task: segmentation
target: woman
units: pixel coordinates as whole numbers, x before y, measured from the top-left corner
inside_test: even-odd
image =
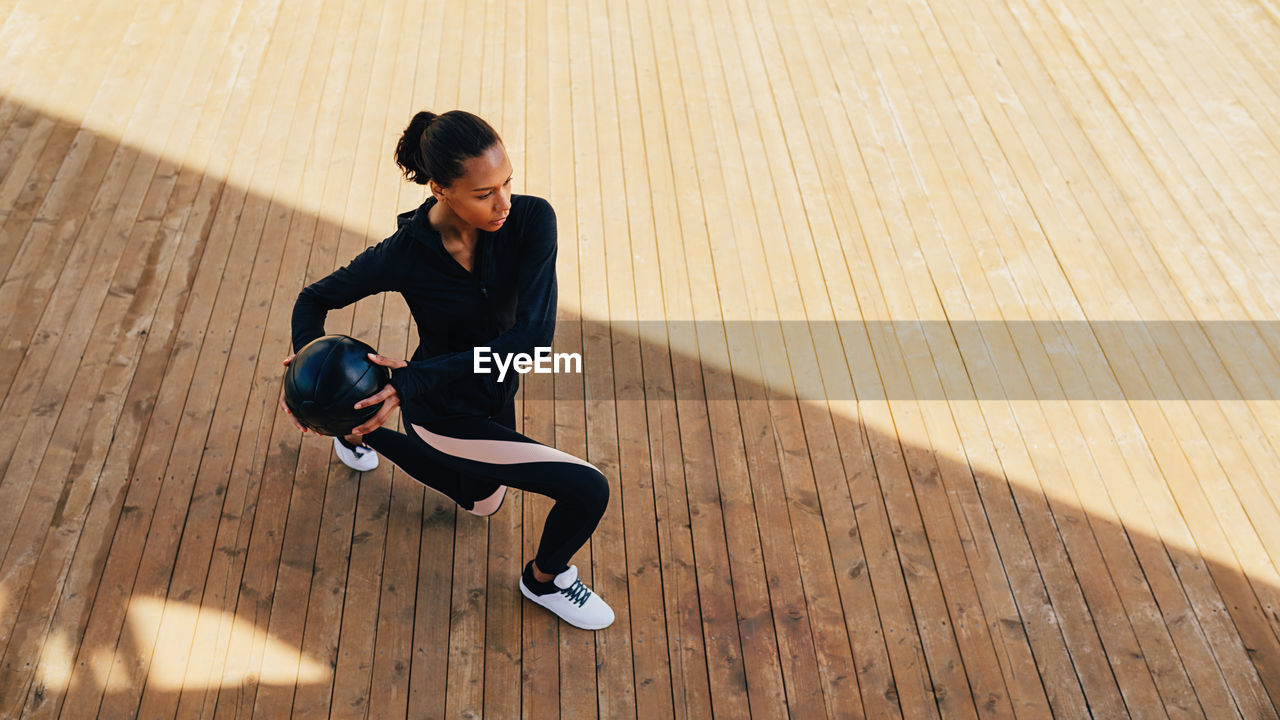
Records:
[[[587,462],[516,433],[514,403],[519,374],[509,372],[503,382],[495,374],[474,372],[474,348],[488,347],[493,356],[551,346],[556,308],[556,224],[552,207],[540,198],[510,194],[512,167],[500,137],[483,119],[460,110],[440,114],[417,112],[400,139],[394,157],[409,181],[428,186],[431,194],[417,210],[399,215],[397,232],[299,294],[291,319],[294,351],[323,334],[326,313],[378,292],[399,292],[405,299],[419,330],[419,346],[408,361],[370,354],[372,362],[391,368],[391,382],[380,392],[355,404],[356,409],[383,402],[377,415],[334,443],[339,458],[357,470],[373,469],[378,452],[416,480],[449,496],[463,508],[483,517],[498,511],[509,486],[554,498],[535,557],[526,565],[518,586],[524,595],[579,628],[600,629],[611,624],[615,616],[607,604],[577,579],[577,569],[568,562],[587,541],[604,513],[610,492],[605,477]],[[401,407],[407,434],[382,426],[396,407]]]

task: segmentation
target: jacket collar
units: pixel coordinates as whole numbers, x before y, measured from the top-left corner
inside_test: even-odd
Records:
[[[430,229],[427,219],[427,214],[431,206],[435,204],[436,200],[435,196],[428,196],[426,200],[416,209],[404,212],[397,215],[397,227],[402,228],[420,219],[422,226]]]

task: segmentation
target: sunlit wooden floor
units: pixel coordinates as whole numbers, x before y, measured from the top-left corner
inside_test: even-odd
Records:
[[[506,2],[0,0],[0,716],[7,718],[412,718],[1277,717],[1280,679],[1280,15],[1274,0],[781,0]],[[477,519],[388,466],[360,476],[339,463],[321,438],[301,438],[275,409],[295,293],[387,234],[425,196],[396,175],[391,149],[415,109],[478,111],[504,134],[521,192],[548,197],[560,221],[558,351],[582,353],[584,374],[526,375],[519,420],[527,434],[592,461],[612,480],[610,511],[576,564],[619,613],[615,626],[595,634],[571,629],[521,598],[514,582],[537,541],[547,500],[515,493],[495,518]],[[359,335],[392,356],[411,353],[414,333],[402,301],[380,296],[329,316],[329,331]]]

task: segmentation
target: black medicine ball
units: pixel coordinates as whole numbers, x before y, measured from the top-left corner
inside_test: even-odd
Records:
[[[365,343],[344,335],[326,335],[309,343],[299,350],[287,369],[284,382],[284,396],[287,407],[301,424],[321,434],[335,436],[348,434],[355,427],[376,415],[382,403],[357,410],[353,408],[355,403],[382,390],[391,378],[389,369],[371,362],[366,355],[377,352]]]

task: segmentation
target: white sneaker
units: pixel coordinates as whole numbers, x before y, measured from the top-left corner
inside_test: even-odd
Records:
[[[540,595],[534,592],[528,586],[523,575],[520,582],[520,589],[523,595],[532,601],[548,609],[573,626],[588,630],[597,630],[605,628],[613,623],[615,616],[610,606],[579,580],[576,565],[554,577],[552,584],[559,590]]]
[[[379,462],[377,452],[363,445],[357,446],[353,451],[342,443],[340,438],[335,436],[334,441],[335,452],[340,460],[349,467],[360,472],[370,471],[376,468]]]

